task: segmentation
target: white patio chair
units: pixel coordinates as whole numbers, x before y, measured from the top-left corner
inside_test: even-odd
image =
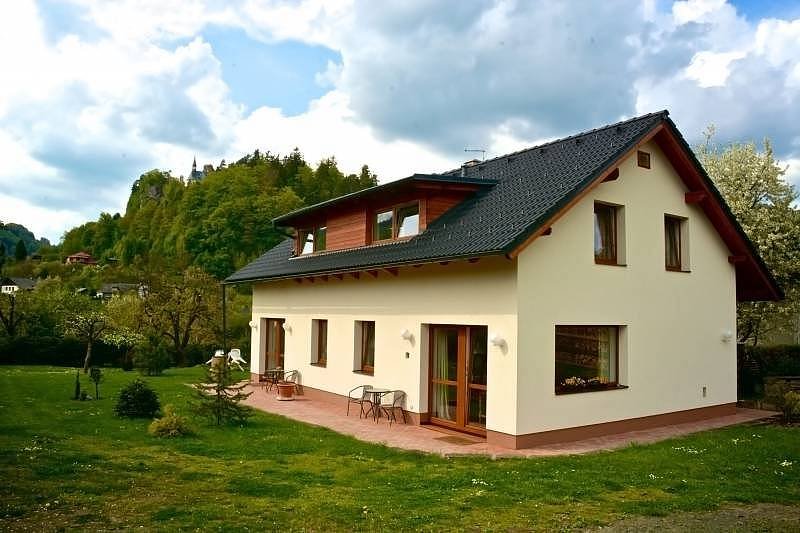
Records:
[[[204,364],[211,364],[214,359],[217,358],[224,357],[224,351],[219,349],[215,351],[215,352],[211,359],[210,359]]]
[[[242,358],[241,354],[240,349],[234,348],[229,351],[228,355],[228,359],[229,363],[238,366],[239,370],[243,370],[242,364],[247,365],[247,361]]]

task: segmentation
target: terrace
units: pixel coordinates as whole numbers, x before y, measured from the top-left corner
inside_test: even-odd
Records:
[[[315,395],[295,395],[294,401],[277,401],[275,389],[268,391],[262,387],[249,386],[253,393],[245,403],[260,410],[310,424],[327,428],[342,434],[349,435],[366,442],[380,443],[389,447],[436,454],[443,456],[482,455],[494,458],[505,457],[537,457],[580,454],[622,448],[634,443],[647,444],[702,431],[758,421],[774,416],[773,412],[751,409],[737,409],[736,414],[706,420],[623,433],[577,441],[517,450],[509,449],[489,444],[484,439],[434,426],[397,423],[391,425],[384,417],[374,421],[372,417],[359,417],[358,407],[346,416],[346,400]]]

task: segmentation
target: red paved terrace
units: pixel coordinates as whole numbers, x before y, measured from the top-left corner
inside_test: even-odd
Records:
[[[248,386],[253,393],[247,400],[247,404],[260,410],[319,426],[369,442],[384,444],[390,447],[438,454],[445,456],[472,455],[486,455],[493,458],[504,457],[525,457],[579,454],[622,448],[633,443],[647,444],[696,432],[756,421],[774,416],[773,412],[750,409],[737,409],[736,414],[694,422],[629,432],[565,443],[515,450],[488,444],[484,439],[431,426],[398,423],[390,425],[384,417],[376,423],[370,418],[359,418],[358,406],[351,407],[350,416],[346,416],[346,400],[333,401],[322,398],[295,395],[294,401],[277,401],[275,388],[268,392],[263,388]]]

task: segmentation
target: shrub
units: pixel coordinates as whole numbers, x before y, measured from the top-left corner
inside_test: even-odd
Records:
[[[210,418],[217,425],[228,424],[232,423],[241,425],[245,423],[252,413],[250,408],[240,403],[253,393],[242,391],[247,386],[246,382],[239,383],[239,379],[234,377],[228,364],[227,359],[223,359],[223,363],[219,365],[210,364],[206,371],[205,378],[195,385],[196,397],[195,411]]]
[[[740,345],[737,354],[738,358],[739,392],[744,395],[758,394],[763,391],[763,381],[766,376],[800,375],[800,345],[756,346]]]
[[[148,428],[148,433],[157,437],[166,437],[170,438],[184,436],[191,434],[192,432],[185,417],[179,415],[171,404],[164,407],[164,416],[153,421]]]
[[[126,385],[120,392],[114,410],[117,416],[133,418],[152,418],[156,416],[160,409],[160,403],[157,394],[143,380],[137,379]]]
[[[162,374],[165,369],[169,367],[172,361],[163,343],[159,339],[151,338],[137,347],[133,359],[133,364],[142,374],[150,376],[157,376]]]
[[[765,399],[782,412],[782,418],[784,423],[789,423],[794,415],[800,415],[800,394],[792,391],[788,383],[782,381],[778,381],[767,385],[766,390]]]

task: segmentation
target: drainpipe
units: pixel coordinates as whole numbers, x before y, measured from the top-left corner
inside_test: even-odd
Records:
[[[224,353],[227,354],[227,337],[226,302],[226,285],[223,283],[221,283],[222,307],[222,348]]]

